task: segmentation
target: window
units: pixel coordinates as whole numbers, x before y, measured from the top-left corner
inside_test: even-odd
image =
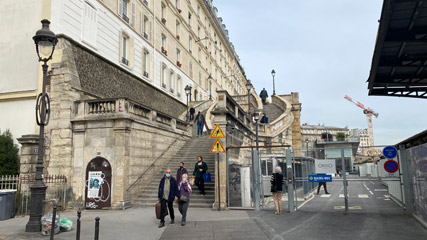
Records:
[[[122,35],[122,48],[121,55],[122,59],[121,62],[126,65],[128,66],[129,64],[128,55],[129,41],[129,37],[127,35],[123,34]]]
[[[192,53],[191,46],[192,48],[192,39],[193,38],[189,37],[189,44],[188,42],[189,46],[189,52]]]
[[[177,61],[180,62],[180,51],[181,50],[177,49]]]
[[[190,78],[193,78],[193,65],[191,59],[189,62],[189,72]]]
[[[82,30],[82,40],[87,42],[93,45],[96,45],[96,40],[97,24],[96,26],[97,20],[97,13],[95,8],[87,2],[85,2],[84,7],[83,19]]]
[[[198,4],[197,9],[197,14],[200,18],[200,6]]]
[[[176,23],[176,37],[179,41],[180,37],[180,23],[178,20]]]
[[[176,9],[180,9],[180,0],[176,0],[176,6],[175,4],[176,8]]]
[[[173,71],[170,71],[169,80],[169,84],[170,92],[173,93],[174,91],[174,87],[173,83],[174,73]]]
[[[142,61],[143,61],[142,65],[143,75],[144,77],[149,78],[149,54],[148,50],[146,50],[144,49],[143,53],[143,57]]]
[[[128,0],[117,0],[119,1],[118,8],[119,14],[125,21],[129,23],[129,18],[127,16],[127,10]]]
[[[166,73],[166,65],[162,64],[161,69],[161,86],[164,88],[166,88],[165,79],[166,75],[165,77]]]
[[[188,24],[191,29],[191,13],[189,13],[188,16]]]
[[[165,48],[166,44],[166,36],[162,34],[161,45],[162,48]]]
[[[199,70],[199,85],[201,88],[202,84],[202,74]]]
[[[166,7],[164,3],[162,1],[161,6],[161,12],[162,22],[166,17]]]
[[[177,96],[179,97],[181,96],[182,82],[181,78],[178,74],[177,79],[177,87],[176,85],[177,90],[176,93],[177,91]]]
[[[199,46],[198,51],[198,60],[200,64],[201,62],[201,49]]]
[[[144,38],[148,39],[149,33],[149,25],[150,25],[148,17],[146,15],[142,14],[142,34],[144,37]]]
[[[131,15],[132,13],[131,18],[131,26],[135,27],[136,19],[136,7],[135,3],[132,3],[131,6],[131,11],[132,11]]]

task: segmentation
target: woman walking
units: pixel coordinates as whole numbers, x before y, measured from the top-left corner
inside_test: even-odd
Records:
[[[271,180],[271,193],[272,191],[276,212],[274,213],[278,215],[282,213],[282,187],[285,182],[284,183],[284,178],[282,174],[282,170],[280,166],[275,167],[275,173],[272,175]]]
[[[205,174],[208,169],[208,167],[207,165],[203,160],[202,156],[198,156],[193,173],[193,176],[195,176],[195,183],[198,187],[201,193],[201,197],[202,196],[205,194],[204,183],[203,175]]]
[[[190,200],[190,195],[192,191],[191,187],[188,181],[188,176],[185,172],[182,176],[182,179],[178,187],[180,195],[180,197],[178,203],[179,212],[182,214],[182,218],[181,225],[184,226],[186,222],[186,217],[189,204]]]

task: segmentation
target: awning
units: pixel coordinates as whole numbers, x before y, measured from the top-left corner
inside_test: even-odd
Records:
[[[406,97],[419,98],[427,98],[427,1],[415,0],[384,0],[376,44],[373,57],[370,75],[368,81],[369,95]]]

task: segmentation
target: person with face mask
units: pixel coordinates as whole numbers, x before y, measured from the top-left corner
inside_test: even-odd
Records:
[[[193,176],[195,176],[195,185],[197,185],[201,193],[201,197],[202,196],[205,194],[204,183],[203,175],[207,172],[208,168],[207,164],[204,162],[202,156],[198,156],[193,173]]]
[[[189,174],[186,173],[182,174],[182,179],[180,182],[178,187],[179,191],[179,195],[180,195],[178,203],[179,210],[182,215],[182,218],[181,225],[184,226],[186,222],[186,217],[189,204],[190,200],[190,195],[192,191],[191,185],[189,184],[188,179],[188,175]]]
[[[177,181],[171,175],[171,170],[167,169],[165,174],[164,176],[161,180],[159,186],[158,193],[158,197],[161,204],[161,219],[160,223],[159,228],[161,228],[165,226],[165,217],[167,214],[167,208],[169,209],[169,213],[171,220],[170,224],[174,224],[174,220],[175,216],[174,215],[173,202],[174,200],[178,200],[179,194]]]
[[[176,179],[178,184],[181,182],[181,177],[184,173],[188,174],[188,172],[186,168],[184,168],[184,162],[180,162],[180,166],[177,171]]]

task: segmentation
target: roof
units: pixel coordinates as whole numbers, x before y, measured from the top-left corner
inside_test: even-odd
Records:
[[[384,0],[376,43],[373,57],[370,75],[368,79],[368,83],[369,95],[406,97],[419,98],[427,98],[427,4],[422,4],[422,0]]]
[[[340,130],[345,131],[349,130],[349,129],[345,127],[345,128],[336,127],[332,126],[316,125],[310,125],[305,123],[301,125],[301,128],[308,129],[312,129],[329,130]]]
[[[427,130],[425,130],[409,138],[404,140],[396,145],[398,147],[399,145],[403,145],[406,147],[404,148],[409,148],[413,147],[427,143]]]

